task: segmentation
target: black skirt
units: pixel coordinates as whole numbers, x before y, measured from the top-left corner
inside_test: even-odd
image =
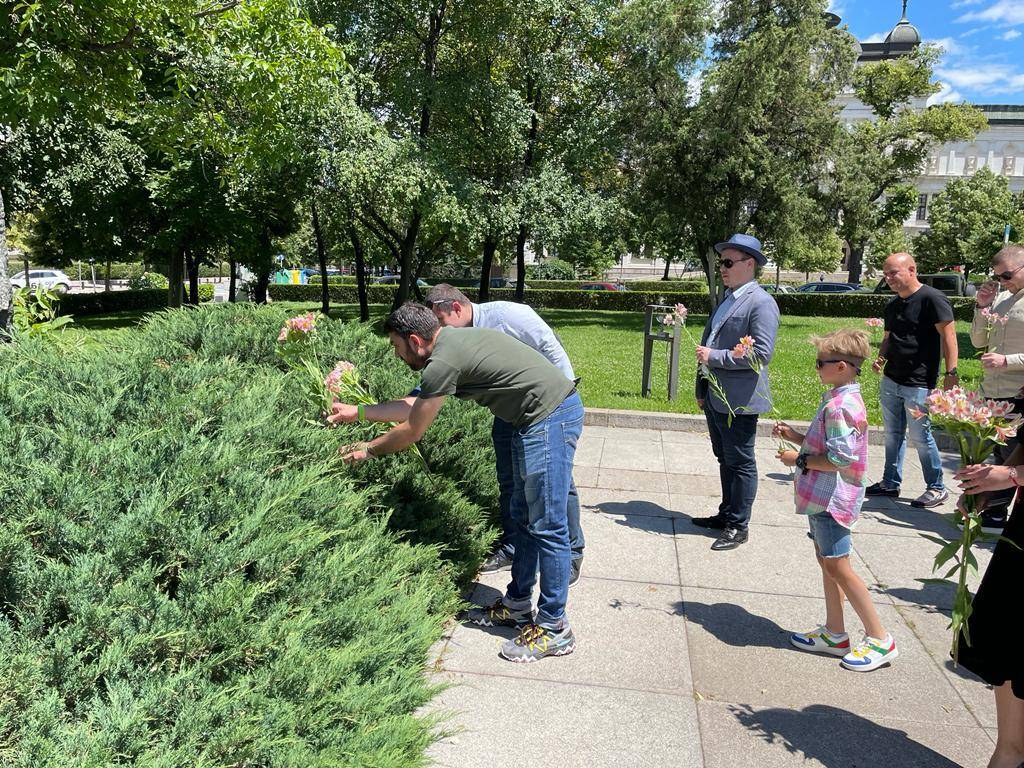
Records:
[[[967,623],[972,645],[968,645],[962,633],[959,644],[959,663],[991,685],[1000,686],[1010,680],[1014,696],[1024,700],[1024,656],[1012,638],[1022,613],[1021,595],[1024,584],[1024,498],[1020,494],[1002,536],[1016,543],[1016,547],[1006,541],[999,541],[973,602],[973,612]]]

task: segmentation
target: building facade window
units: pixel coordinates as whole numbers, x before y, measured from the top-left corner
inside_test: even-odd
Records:
[[[921,222],[927,221],[928,203],[928,194],[920,194],[918,200],[918,204],[916,212],[916,221]]]

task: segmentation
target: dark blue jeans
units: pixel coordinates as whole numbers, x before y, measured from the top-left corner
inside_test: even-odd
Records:
[[[722,501],[719,507],[719,514],[729,527],[746,530],[751,516],[752,507],[756,494],[758,478],[754,446],[759,415],[737,415],[732,418],[732,424],[728,424],[729,414],[715,411],[708,400],[705,406],[705,413],[715,457],[718,461],[722,494]]]
[[[539,569],[540,587],[536,623],[543,627],[557,629],[563,625],[569,585],[571,559],[567,515],[567,502],[571,483],[576,446],[583,428],[584,410],[578,394],[573,393],[544,420],[515,431],[512,443],[514,467],[514,488],[510,503],[511,515],[518,533],[511,580],[506,595],[507,602],[522,604],[531,598]]]
[[[502,531],[497,551],[505,554],[510,558],[514,556],[517,532],[510,510],[510,503],[514,488],[515,473],[512,446],[513,439],[516,430],[513,425],[495,417],[492,427],[492,437],[496,459],[496,468],[499,491],[499,506]],[[570,480],[567,513],[570,545],[573,559],[582,558],[585,545],[584,535],[581,527],[579,498],[574,481]]]

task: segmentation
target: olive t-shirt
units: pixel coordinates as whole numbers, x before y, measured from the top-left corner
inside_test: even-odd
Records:
[[[521,428],[542,420],[551,414],[574,390],[574,384],[540,353],[523,343],[499,331],[474,327],[460,328],[444,327],[439,331],[432,354],[423,368],[419,396],[425,398],[453,395],[461,399],[471,400],[489,409],[496,417]]]
[[[946,296],[930,286],[924,285],[905,299],[897,295],[886,305],[884,329],[889,332],[889,337],[884,375],[899,385],[932,389],[936,386],[941,359],[941,338],[935,324],[952,321],[954,317],[951,305]]]

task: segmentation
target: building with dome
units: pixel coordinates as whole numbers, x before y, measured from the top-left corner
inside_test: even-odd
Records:
[[[951,142],[935,147],[915,183],[918,191],[918,206],[904,225],[907,234],[913,236],[927,229],[928,210],[932,199],[951,179],[971,175],[986,167],[1007,178],[1011,191],[1018,195],[1024,192],[1024,105],[978,105],[988,120],[988,127],[969,142]],[[882,61],[912,54],[923,42],[920,33],[908,18],[908,1],[903,0],[903,15],[882,43],[859,42],[858,64]],[[840,97],[841,119],[851,122],[872,118],[872,112],[851,93]],[[927,107],[927,99],[920,99],[911,105],[919,110]],[[835,16],[834,23],[841,21]]]

